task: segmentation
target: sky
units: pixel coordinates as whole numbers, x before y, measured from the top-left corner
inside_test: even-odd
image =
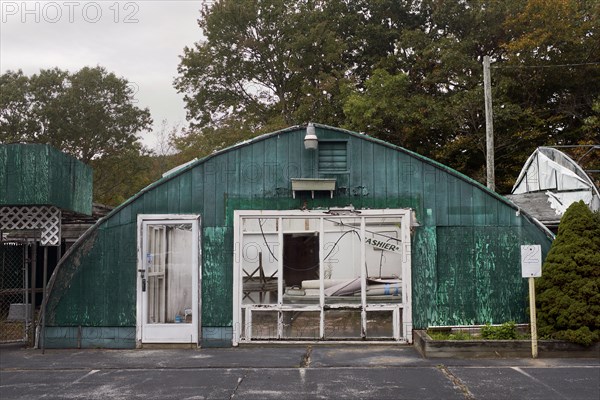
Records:
[[[186,125],[183,96],[177,93],[172,83],[177,74],[177,67],[184,48],[202,40],[202,34],[197,22],[202,6],[211,4],[210,0],[164,1],[159,0],[118,1],[114,0],[78,1],[72,0],[46,1],[0,0],[0,72],[22,69],[26,75],[32,75],[42,69],[56,67],[74,72],[86,66],[101,66],[130,82],[135,92],[134,100],[139,107],[150,109],[154,123],[154,131],[159,131],[163,120],[167,120],[168,126]],[[157,137],[155,133],[142,134],[142,142],[152,148],[156,145]]]

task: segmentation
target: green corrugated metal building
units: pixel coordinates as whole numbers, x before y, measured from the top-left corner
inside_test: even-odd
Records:
[[[51,205],[67,211],[88,215],[92,215],[92,191],[93,187],[92,168],[74,158],[57,150],[49,145],[41,144],[26,144],[16,143],[0,145],[0,205],[22,206]]]
[[[2,341],[26,341],[34,333],[30,318],[36,314],[36,308],[41,304],[48,277],[53,270],[62,252],[85,227],[85,223],[94,220],[92,202],[92,168],[48,145],[40,144],[13,143],[0,145],[0,325],[2,329]]]
[[[264,341],[309,340],[374,340],[411,341],[412,329],[443,325],[468,325],[512,321],[527,322],[527,281],[520,276],[520,245],[541,244],[543,258],[551,245],[551,234],[506,199],[454,170],[412,152],[365,135],[327,126],[310,124],[264,135],[184,165],[141,191],[93,226],[65,255],[50,280],[45,313],[44,343],[46,347],[138,347],[148,343],[190,343],[205,346]],[[316,141],[306,134],[315,127]]]

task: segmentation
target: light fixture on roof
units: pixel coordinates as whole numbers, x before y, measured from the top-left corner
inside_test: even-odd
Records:
[[[308,123],[307,129],[306,130],[306,134],[304,139],[304,143],[305,149],[310,150],[316,150],[318,147],[318,137],[317,139],[315,128],[313,123]]]

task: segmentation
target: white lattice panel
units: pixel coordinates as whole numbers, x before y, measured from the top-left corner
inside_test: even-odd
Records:
[[[0,230],[39,230],[41,237],[41,246],[59,246],[61,237],[61,212],[59,208],[52,206],[4,206],[0,208]]]

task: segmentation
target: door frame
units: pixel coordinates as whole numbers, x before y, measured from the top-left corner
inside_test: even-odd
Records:
[[[196,233],[197,240],[194,241],[196,246],[192,250],[192,264],[193,266],[192,275],[197,285],[197,289],[192,295],[198,299],[193,304],[197,309],[192,318],[192,330],[194,337],[190,338],[192,342],[199,346],[201,339],[201,322],[202,298],[201,294],[202,282],[202,276],[201,217],[197,214],[138,214],[137,219],[137,227],[136,231],[137,237],[137,258],[135,274],[136,276],[136,344],[138,348],[142,347],[143,343],[170,343],[164,340],[153,341],[143,340],[143,300],[142,283],[139,270],[143,269],[145,260],[144,253],[144,223],[161,223],[170,224],[179,222],[192,224],[192,234]],[[178,343],[190,343],[191,342],[187,341]]]

